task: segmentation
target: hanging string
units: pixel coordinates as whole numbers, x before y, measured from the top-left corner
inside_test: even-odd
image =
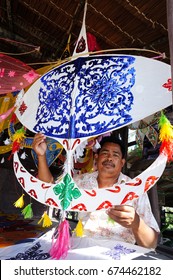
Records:
[[[154,22],[151,18],[147,17],[145,13],[140,11],[138,7],[136,5],[130,4],[132,3],[128,0],[125,0],[129,6],[130,6],[137,11],[138,14],[143,17],[143,18],[151,23],[152,23],[152,28],[155,28],[155,25],[157,25],[161,27],[162,28],[167,32],[168,30],[164,25],[159,23],[160,22],[155,21]]]
[[[107,21],[122,33],[127,36],[127,37],[131,39],[132,43],[136,42],[134,41],[139,41],[142,45],[146,45],[145,41],[144,43],[140,38],[135,38],[131,35],[128,32],[124,31],[123,30],[120,26],[114,23],[111,19],[106,17],[103,13],[97,10],[92,4],[88,4],[88,6],[90,6],[96,13],[100,15]]]
[[[24,0],[22,3],[22,4],[26,6],[26,7],[37,15],[38,15],[39,20],[40,18],[44,18],[44,19],[60,29],[62,31],[66,32],[65,26],[64,28],[62,24],[61,26],[54,21],[53,21],[48,17],[44,15],[45,14],[39,12],[39,11],[32,7],[32,5],[35,5],[31,3],[33,2],[26,3]],[[68,16],[72,17],[72,16],[63,10],[63,15],[65,12]],[[52,2],[51,3],[52,5]]]
[[[17,56],[30,54],[35,52],[39,52],[39,50],[37,49],[34,50],[26,52],[16,53],[0,52],[1,54],[10,55]]]
[[[7,38],[0,38],[0,40],[6,41],[12,43],[23,45],[29,47],[31,47],[35,49],[41,49],[39,48],[41,47],[30,44],[18,41],[9,39]]]
[[[90,54],[94,55],[95,54],[99,54],[113,52],[130,51],[144,52],[148,52],[151,53],[156,54],[160,57],[165,58],[169,58],[165,56],[165,53],[163,53],[163,54],[157,51],[152,50],[148,49],[134,48],[119,48],[117,49],[110,49],[100,50],[92,52],[86,52],[85,55]],[[56,67],[69,61],[73,58],[76,59],[74,58],[82,57],[81,53],[76,55],[68,57],[63,60],[59,60],[54,62],[48,62],[30,63],[26,63],[29,65],[35,65],[46,64],[50,65],[51,64],[55,66],[53,67]]]

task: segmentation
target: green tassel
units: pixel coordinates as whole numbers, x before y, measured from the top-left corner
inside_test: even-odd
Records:
[[[24,217],[24,219],[31,218],[33,217],[33,212],[31,206],[32,203],[28,204],[22,211],[22,213]]]
[[[115,221],[111,218],[108,216],[107,222],[111,224],[115,224]]]

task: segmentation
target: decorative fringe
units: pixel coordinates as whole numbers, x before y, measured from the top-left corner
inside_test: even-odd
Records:
[[[161,116],[159,122],[159,126],[160,130],[159,134],[159,138],[161,142],[165,141],[169,141],[171,137],[172,140],[173,138],[173,127],[170,122],[167,118],[163,113],[162,111]]]
[[[76,236],[79,237],[83,237],[83,231],[84,233],[82,221],[80,220],[79,220],[75,229],[74,230]]]
[[[33,212],[31,207],[32,203],[28,204],[22,211],[22,213],[24,217],[24,219],[31,218],[33,217]]]
[[[16,152],[19,151],[19,150],[21,146],[21,144],[25,137],[25,130],[23,126],[22,128],[17,130],[14,134],[12,138],[13,143],[12,146],[12,151],[10,156],[9,159],[10,160],[12,155]]]
[[[24,127],[23,127],[19,129],[14,133],[13,138],[13,142],[17,142],[20,143],[24,140],[25,136],[25,131]]]
[[[23,193],[22,195],[13,205],[17,208],[23,208],[24,206],[24,197],[23,199],[24,195]]]
[[[11,123],[15,123],[17,119],[16,115],[17,114],[13,113],[10,121]]]
[[[69,227],[70,229],[69,222],[66,220],[65,220],[61,222],[58,228],[58,235],[56,241],[54,236],[54,239],[53,237],[52,246],[50,252],[50,254],[53,259],[63,259],[67,256],[68,250],[70,247],[70,234]]]
[[[159,122],[160,133],[159,134],[159,140],[161,141],[160,152],[166,154],[168,159],[168,162],[173,160],[173,127],[170,122],[167,118],[162,111],[161,116]]]
[[[41,218],[38,222],[38,224],[42,223],[42,227],[50,227],[52,224],[52,222],[46,211],[45,211]]]

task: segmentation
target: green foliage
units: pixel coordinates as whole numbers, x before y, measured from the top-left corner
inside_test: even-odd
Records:
[[[173,229],[173,208],[169,207],[164,207],[165,213],[165,225],[162,229],[161,232],[164,232],[166,229],[171,230]]]

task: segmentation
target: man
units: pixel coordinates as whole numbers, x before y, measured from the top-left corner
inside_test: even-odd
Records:
[[[141,246],[149,248],[155,248],[157,244],[157,240],[159,228],[153,216],[147,194],[145,193],[140,198],[125,205],[115,205],[106,212],[102,211],[97,211],[90,213],[80,213],[84,226],[84,232],[86,236],[93,237],[114,238],[118,240],[132,243],[136,243]],[[131,179],[120,172],[125,163],[125,149],[121,141],[110,136],[111,137],[104,137],[100,143],[101,147],[95,157],[97,171],[90,173],[80,175],[74,178],[78,186],[82,188],[91,188],[95,187],[102,188],[110,187],[118,183]],[[54,180],[52,175],[49,170],[46,160],[46,155],[45,155],[47,147],[45,140],[45,136],[39,133],[34,136],[33,147],[38,157],[38,178],[46,182],[53,182]]]

